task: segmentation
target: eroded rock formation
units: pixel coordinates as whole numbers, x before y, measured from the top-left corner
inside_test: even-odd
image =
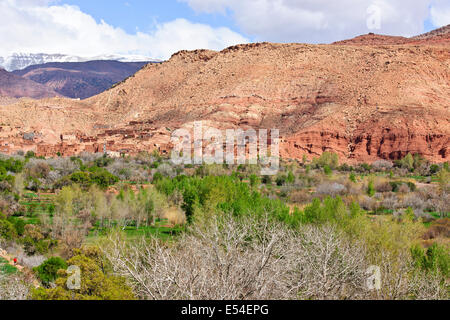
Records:
[[[58,152],[64,155],[75,154],[85,150],[92,151],[133,154],[143,150],[150,151],[156,148],[168,152],[171,132],[179,127],[190,127],[195,120],[204,120],[209,125],[222,129],[241,128],[279,128],[282,137],[281,152],[283,157],[300,159],[305,155],[310,158],[327,151],[337,152],[343,161],[351,162],[362,161],[370,162],[379,159],[397,159],[409,153],[418,153],[435,162],[449,161],[450,113],[450,41],[446,33],[438,33],[438,42],[435,35],[401,42],[357,41],[325,45],[259,43],[234,46],[219,52],[204,50],[178,52],[168,62],[148,65],[124,82],[97,96],[81,101],[57,98],[38,101],[22,101],[13,105],[1,107],[0,152],[33,149],[40,155],[50,156]],[[35,133],[32,141],[23,139],[23,133]]]

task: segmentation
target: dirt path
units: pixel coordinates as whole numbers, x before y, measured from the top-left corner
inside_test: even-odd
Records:
[[[0,257],[4,259],[12,266],[16,268],[20,272],[24,274],[26,279],[28,283],[32,284],[35,288],[39,288],[40,284],[31,270],[26,268],[25,267],[18,264],[14,264],[14,258],[9,255],[5,250],[0,248]]]
[[[18,269],[19,271],[23,271],[24,267],[18,264],[14,264],[14,258],[10,257],[6,251],[0,248],[0,257],[1,257],[8,261],[9,264],[14,267]]]

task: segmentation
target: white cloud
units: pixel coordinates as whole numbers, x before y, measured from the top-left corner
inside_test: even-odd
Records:
[[[395,35],[412,36],[424,32],[424,22],[430,15],[429,5],[440,0],[342,0],[338,1],[326,0],[189,0],[178,0],[187,3],[198,12],[226,14],[230,10],[234,19],[243,32],[255,37],[256,41],[298,42],[327,43],[371,32]],[[369,16],[367,9],[372,6],[379,8],[380,16],[380,30],[372,30],[368,28],[367,20]],[[436,15],[436,24],[441,18]]]
[[[155,29],[149,32],[138,32],[134,34],[130,34],[119,28],[110,25],[103,21],[97,23],[93,17],[83,12],[77,6],[61,5],[57,1],[45,0],[0,0],[0,37],[2,44],[0,48],[0,56],[5,56],[15,52],[38,53],[58,53],[85,56],[93,56],[105,54],[138,54],[158,58],[165,59],[175,52],[184,49],[195,49],[202,48],[219,50],[238,43],[248,42],[248,40],[239,34],[227,28],[213,28],[209,25],[193,23],[184,19],[180,19],[156,25]]]
[[[447,0],[436,0],[431,7],[431,20],[434,25],[438,27],[445,26],[449,24],[450,24],[450,2]]]

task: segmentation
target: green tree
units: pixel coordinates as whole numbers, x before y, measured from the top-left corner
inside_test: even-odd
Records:
[[[414,158],[411,153],[408,153],[406,157],[401,160],[402,167],[407,168],[409,170],[415,169],[414,168]]]
[[[287,176],[286,181],[289,184],[294,184],[295,182],[295,177],[293,173],[291,172],[293,171],[289,171]]]
[[[376,191],[375,190],[374,183],[372,179],[370,179],[368,184],[367,193],[370,197],[373,197],[374,196]]]
[[[13,224],[5,219],[1,219],[0,217],[0,238],[2,238],[8,240],[12,240],[16,238],[17,236],[17,234]]]
[[[46,287],[48,287],[50,283],[56,280],[58,276],[58,271],[62,269],[64,270],[67,269],[67,264],[62,258],[58,257],[52,257],[43,262],[41,265],[33,269],[37,276]]]
[[[261,182],[261,180],[257,175],[253,174],[251,174],[249,180],[250,178],[250,186],[253,188],[257,187]]]
[[[450,180],[450,174],[447,170],[443,169],[437,174],[437,181],[439,185],[441,192],[445,192],[448,188],[448,187]]]
[[[80,289],[68,289],[67,284],[70,276],[66,270],[61,269],[58,271],[57,278],[55,282],[56,287],[52,288],[40,288],[32,290],[31,297],[34,300],[134,300],[135,297],[131,289],[126,284],[125,279],[113,275],[105,274],[105,266],[98,249],[85,249],[79,250],[75,250],[75,256],[66,262],[67,264],[79,267],[81,272],[81,278]]]
[[[337,154],[329,152],[324,152],[320,157],[313,160],[313,162],[316,166],[323,167],[327,165],[332,169],[336,169],[339,165],[339,158]]]

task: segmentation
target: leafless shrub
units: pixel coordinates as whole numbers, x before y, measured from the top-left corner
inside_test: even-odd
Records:
[[[46,181],[47,184],[53,184],[57,182],[62,176],[59,172],[55,171],[50,171],[48,175]]]
[[[20,265],[31,269],[40,265],[46,260],[46,257],[42,255],[38,255],[28,256],[25,252],[21,252],[20,254],[16,256]]]
[[[312,197],[311,193],[307,190],[296,190],[290,193],[290,200],[294,203],[300,204],[309,202],[310,201]]]
[[[36,178],[46,178],[50,171],[50,168],[46,161],[44,160],[39,159],[31,158],[25,166],[25,168],[29,170],[28,171],[30,176]]]
[[[331,227],[320,228],[312,226],[305,227],[295,233],[281,224],[269,223],[267,219],[244,218],[239,221],[232,218],[227,218],[221,222],[216,219],[208,226],[194,226],[174,244],[163,243],[158,239],[146,240],[131,244],[122,240],[120,234],[112,234],[107,243],[103,245],[103,251],[116,273],[126,277],[137,295],[144,299],[293,299],[300,298],[332,299],[365,297],[368,293],[364,288],[364,275],[365,269],[364,252],[361,246],[347,242],[343,236]]]
[[[422,237],[424,240],[435,239],[441,236],[444,237],[449,238],[450,236],[450,223],[449,219],[440,219],[438,220],[433,222],[431,226]]]
[[[379,200],[383,200],[383,195],[382,193],[376,192],[374,196],[373,195],[374,199]]]
[[[184,200],[183,195],[181,191],[177,189],[176,188],[172,195],[169,196],[168,200],[172,203],[177,206],[181,206]]]
[[[149,172],[139,164],[135,161],[125,161],[125,159],[117,159],[113,162],[106,168],[109,172],[118,177],[122,180],[141,181],[149,181]]]
[[[5,160],[9,159],[10,158],[15,159],[13,160],[18,160],[23,162],[25,159],[23,151],[21,155],[17,154],[13,155],[4,154],[0,153],[0,159]]]
[[[353,183],[349,182],[346,187],[348,191],[348,194],[351,195],[356,196],[361,194],[365,192],[362,190],[362,186],[355,183]]]
[[[372,198],[367,196],[363,196],[362,199],[360,199],[359,203],[362,209],[363,208],[365,210],[374,211],[377,207],[377,202],[376,200]]]
[[[20,204],[15,200],[13,195],[11,194],[0,194],[0,212],[8,216],[19,210],[20,206]]]
[[[317,188],[316,192],[321,195],[326,195],[335,196],[344,194],[347,191],[345,186],[341,184],[335,183],[324,183],[320,185]]]
[[[450,194],[445,192],[444,192],[440,198],[437,200],[435,205],[438,212],[442,214],[440,215],[443,217],[447,216],[448,218],[448,214],[450,211]]]
[[[389,161],[385,160],[376,160],[372,165],[374,169],[379,171],[382,170],[388,170],[393,168],[393,163]]]
[[[398,192],[401,193],[409,193],[410,191],[410,189],[407,184],[403,184],[399,187]]]
[[[365,253],[363,248],[357,244],[352,244],[345,240],[343,236],[332,227],[319,228],[311,226],[307,226],[302,231],[300,239],[294,237],[289,239],[292,242],[288,245],[286,254],[286,268],[292,272],[288,272],[288,282],[287,286],[292,286],[291,291],[298,292],[301,299],[359,299],[367,296],[368,292],[365,287],[366,271]]]
[[[60,158],[48,159],[47,162],[54,170],[58,171],[60,175],[64,176],[69,175],[79,170],[79,165],[77,162],[73,161],[69,158],[64,158],[58,157]]]
[[[442,288],[441,282],[443,277],[438,273],[434,272],[415,272],[408,283],[408,292],[413,299],[418,300],[448,300],[448,291]]]
[[[390,183],[388,182],[379,182],[375,184],[375,190],[378,192],[384,193],[386,192],[390,192],[392,191],[392,187]]]
[[[92,162],[104,156],[104,154],[102,153],[96,153],[82,152],[81,154],[80,152],[79,158],[85,163]]]
[[[154,169],[154,172],[158,172],[162,175],[166,177],[170,177],[172,178],[176,176],[176,172],[175,171],[171,165],[166,163],[162,163],[155,171]]]
[[[399,200],[396,194],[391,192],[386,194],[385,194],[384,198],[382,202],[382,206],[387,209],[394,210],[398,209],[400,207]]]
[[[271,227],[265,230],[246,224],[242,225],[231,220],[224,224],[213,223],[208,229],[197,227],[186,234],[176,245],[171,246],[154,239],[149,242],[143,241],[137,244],[128,246],[118,238],[111,238],[105,253],[116,272],[128,278],[137,295],[145,299],[228,299],[273,298],[287,294],[282,284],[266,278],[266,273],[273,275],[284,271],[277,269],[273,270],[274,262],[282,258],[276,258],[274,254],[283,254],[279,251],[281,232]],[[250,232],[257,237],[253,240],[246,240]]]
[[[28,286],[21,277],[17,275],[11,276],[4,276],[0,274],[0,300],[26,300],[28,296],[29,290]]]
[[[61,245],[62,252],[62,256],[66,257],[66,258],[71,256],[73,249],[78,248],[81,246],[92,225],[89,221],[85,221],[80,224],[76,224],[65,217],[59,215],[55,215],[53,219],[52,230],[52,237],[59,240]]]
[[[404,197],[402,206],[405,208],[411,207],[414,211],[423,212],[423,211],[425,207],[426,206],[424,201],[419,197],[415,194],[411,194]]]
[[[5,181],[0,181],[0,192],[6,192],[4,191],[11,192],[12,188],[11,184],[9,182]]]

